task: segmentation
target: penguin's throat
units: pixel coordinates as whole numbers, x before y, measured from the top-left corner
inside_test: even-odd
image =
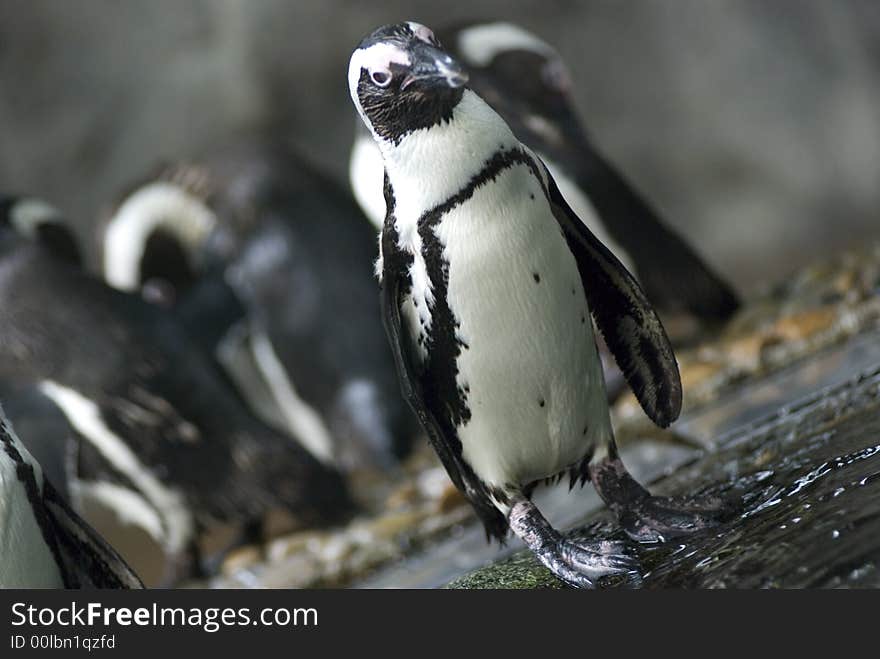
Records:
[[[401,211],[426,210],[442,203],[456,193],[474,177],[497,152],[517,147],[519,143],[505,122],[474,92],[466,90],[450,121],[410,133],[397,142],[382,139],[378,142],[398,206],[396,216]]]

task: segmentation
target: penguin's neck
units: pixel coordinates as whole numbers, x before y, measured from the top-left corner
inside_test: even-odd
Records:
[[[461,100],[454,110],[451,120],[406,135],[396,145],[389,141],[380,142],[384,163],[394,195],[395,208],[394,215],[399,224],[407,225],[417,221],[424,212],[441,204],[461,190],[484,166],[489,159],[499,151],[517,147],[519,143],[504,121],[476,93],[466,89]]]

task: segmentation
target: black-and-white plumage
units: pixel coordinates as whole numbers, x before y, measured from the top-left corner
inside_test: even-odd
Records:
[[[558,53],[547,43],[518,26],[505,22],[468,23],[443,31],[438,35],[452,56],[469,69],[469,87],[498,112],[519,139],[534,150],[548,168],[567,203],[590,230],[637,277],[651,303],[661,311],[688,313],[705,320],[724,320],[738,308],[738,299],[731,287],[712,271],[688,244],[662,221],[655,211],[593,145],[581,125],[571,101],[569,72]],[[356,198],[375,225],[381,227],[385,214],[382,186],[381,156],[368,131],[361,126],[357,133],[350,160],[350,181]]]
[[[170,312],[146,303],[139,296],[116,291],[58,256],[53,245],[24,236],[7,224],[0,232],[0,333],[4,338],[0,352],[0,381],[37,390],[63,412],[76,438],[75,478],[72,487],[72,500],[95,499],[114,510],[122,520],[141,527],[163,546],[169,558],[169,581],[195,569],[199,531],[220,521],[254,525],[270,508],[284,509],[305,523],[325,523],[343,518],[352,508],[345,483],[336,471],[323,465],[299,447],[255,419]]]
[[[112,548],[74,512],[45,477],[40,465],[21,442],[0,406],[0,558],[0,588],[142,588],[141,581]]]
[[[406,453],[418,427],[400,394],[379,311],[374,304],[373,263],[376,249],[375,236],[348,192],[284,147],[253,141],[226,148],[196,165],[172,167],[124,199],[102,231],[105,278],[115,286],[131,289],[153,277],[162,276],[178,289],[175,310],[191,326],[218,330],[204,339],[264,418],[290,433],[322,459],[350,468],[372,461],[382,463]],[[174,275],[186,269],[172,265],[183,261],[191,266],[189,276]],[[179,237],[174,258],[173,237]],[[153,255],[161,245],[164,256]],[[201,187],[192,182],[201,176]]]
[[[682,393],[676,361],[663,327],[634,278],[571,211],[542,161],[516,139],[504,121],[466,84],[467,74],[425,26],[413,22],[380,28],[362,42],[350,59],[349,86],[353,102],[381,151],[384,163],[386,216],[381,240],[381,296],[386,325],[405,393],[452,478],[478,512],[491,536],[502,538],[510,526],[558,576],[575,585],[591,586],[599,575],[633,571],[633,562],[615,545],[570,542],[551,527],[528,498],[535,484],[567,473],[573,481],[590,479],[634,539],[655,540],[710,523],[708,513],[680,510],[667,501],[654,498],[627,473],[616,452],[590,313],[648,416],[665,427],[679,415]]]
[[[52,400],[46,397],[38,385],[29,382],[19,383],[5,380],[0,382],[0,399],[8,420],[27,441],[26,445],[29,452],[40,465],[44,475],[53,485],[60,496],[69,501],[75,488],[77,457],[77,443],[75,434],[64,414]]]

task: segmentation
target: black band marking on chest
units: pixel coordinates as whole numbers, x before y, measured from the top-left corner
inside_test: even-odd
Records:
[[[469,200],[480,187],[493,183],[502,172],[517,165],[527,165],[540,183],[540,177],[533,159],[519,147],[511,149],[501,149],[493,154],[478,173],[474,175],[462,189],[442,203],[424,213],[418,221],[418,229],[422,242],[422,253],[432,286],[434,301],[430,308],[431,324],[425,343],[428,355],[427,372],[431,374],[426,392],[434,409],[443,410],[452,428],[467,424],[472,414],[468,404],[468,388],[459,386],[457,382],[458,371],[457,360],[462,351],[470,348],[458,335],[460,324],[448,304],[448,263],[443,257],[443,246],[436,234],[436,227],[447,213]]]

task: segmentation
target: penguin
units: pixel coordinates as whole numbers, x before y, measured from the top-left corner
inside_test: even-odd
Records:
[[[540,38],[516,25],[505,22],[477,22],[451,27],[439,34],[451,55],[468,68],[470,88],[502,116],[517,137],[536,152],[550,171],[563,197],[586,225],[638,279],[653,307],[666,314],[691,316],[709,325],[725,321],[740,307],[737,293],[676,233],[595,146],[579,120],[572,101],[570,73],[558,52]],[[349,163],[350,184],[361,207],[377,228],[381,228],[385,215],[382,182],[383,170],[381,156],[368,131],[360,121]]]
[[[362,40],[349,59],[348,82],[352,101],[383,155],[386,212],[379,259],[381,305],[402,388],[450,476],[480,517],[489,536],[502,540],[511,529],[557,577],[576,587],[593,587],[610,577],[638,582],[638,563],[621,542],[588,542],[568,538],[552,527],[530,498],[536,485],[568,475],[572,484],[590,481],[629,537],[638,542],[658,542],[717,524],[725,512],[715,501],[684,504],[652,495],[629,474],[616,450],[591,314],[646,414],[659,426],[669,426],[681,412],[682,390],[677,364],[666,332],[637,281],[572,211],[542,160],[516,138],[506,122],[467,85],[468,73],[440,44],[430,29],[413,21],[381,27]]]
[[[220,148],[197,163],[180,163],[166,167],[121,200],[99,231],[105,278],[112,286],[130,290],[162,277],[174,291],[175,308],[189,326],[215,329],[202,340],[247,395],[251,407],[267,422],[297,439],[321,459],[348,471],[369,465],[388,469],[408,454],[418,430],[417,421],[401,397],[380,314],[374,303],[373,264],[376,250],[375,235],[347,190],[289,149],[257,138]]]
[[[0,405],[0,557],[0,588],[130,589],[143,587],[141,581],[126,563],[96,532],[73,511],[44,475],[40,465],[21,442]]]
[[[255,541],[262,530],[259,522],[269,509],[282,509],[304,524],[331,524],[345,520],[355,509],[341,474],[253,417],[222,376],[168,310],[146,302],[137,295],[114,290],[56,252],[56,245],[76,241],[56,239],[64,224],[53,222],[51,243],[41,241],[47,230],[39,221],[22,233],[17,202],[6,200],[7,219],[0,218],[0,330],[0,382],[37,391],[62,412],[76,439],[72,502],[76,506],[93,499],[115,511],[121,521],[143,528],[166,551],[166,585],[201,571],[198,541],[203,532],[218,523],[236,523]]]
[[[28,383],[0,381],[0,396],[7,418],[28,440],[28,450],[40,465],[43,473],[66,501],[70,501],[75,455],[75,445],[72,430],[62,412],[38,388]],[[65,224],[63,216],[55,206],[40,198],[0,195],[0,231],[11,231],[38,241],[52,251],[56,257],[78,266],[83,262],[78,244]]]
[[[62,411],[38,387],[26,382],[0,381],[0,397],[7,419],[27,441],[27,448],[32,457],[38,462],[44,475],[63,499],[70,502],[76,476],[76,436]]]

